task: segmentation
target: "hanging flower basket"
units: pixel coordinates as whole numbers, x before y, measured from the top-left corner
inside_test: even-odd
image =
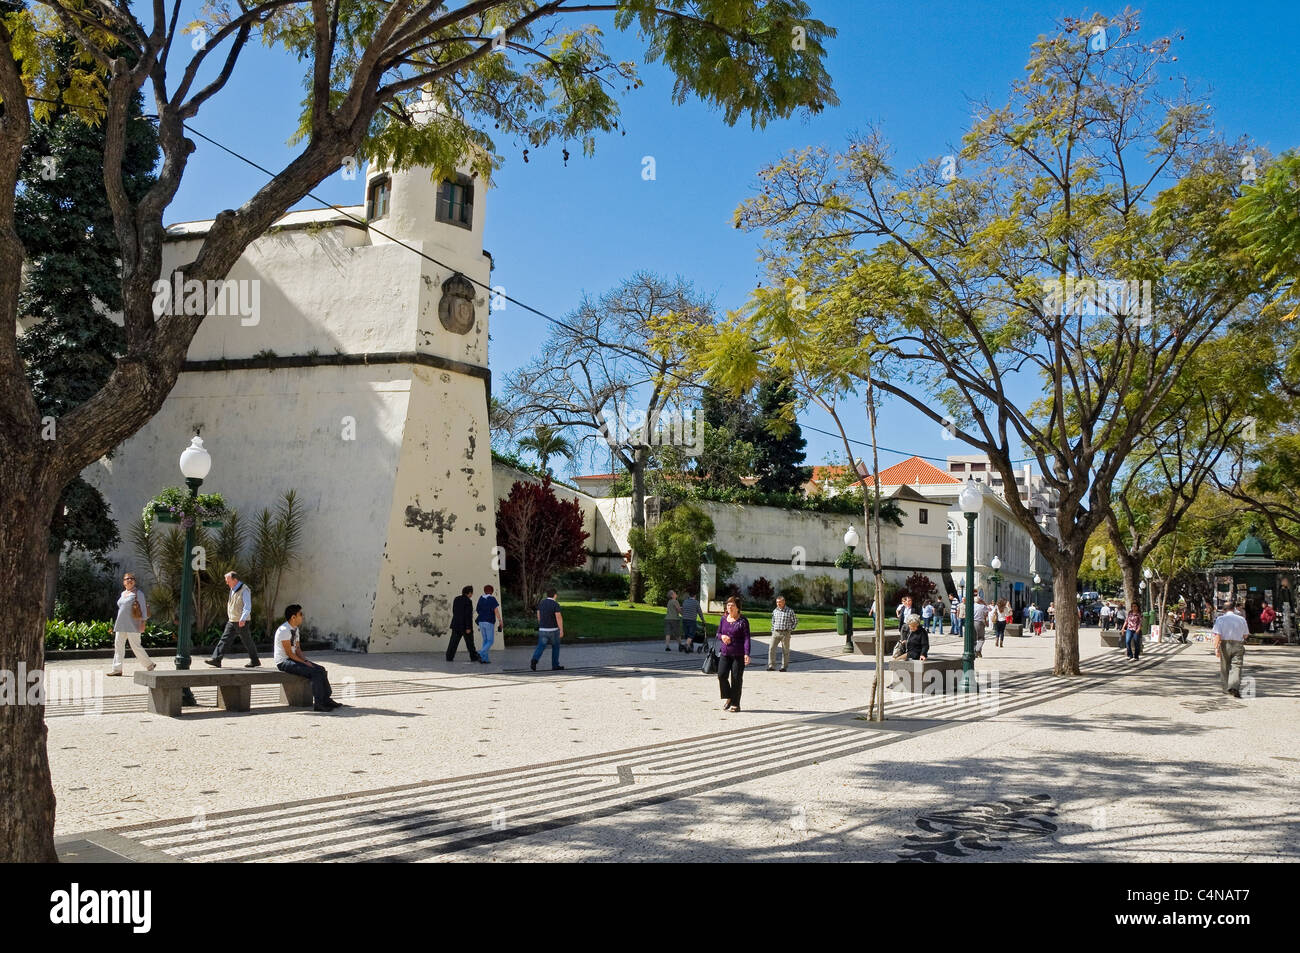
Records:
[[[187,530],[198,523],[206,527],[220,527],[227,510],[226,505],[220,494],[201,494],[193,498],[184,490],[178,487],[168,487],[145,504],[142,515],[147,530],[152,531],[153,523],[156,518],[168,523],[174,523]]]

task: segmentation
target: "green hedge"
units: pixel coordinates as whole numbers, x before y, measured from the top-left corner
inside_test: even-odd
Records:
[[[86,622],[74,622],[50,618],[46,624],[45,649],[49,651],[89,650],[113,648],[115,639],[112,625],[109,621]],[[172,629],[150,623],[142,635],[142,644],[147,648],[175,647],[176,643],[175,633]],[[213,626],[203,633],[197,633],[192,643],[197,646],[213,645],[220,637],[222,626]]]

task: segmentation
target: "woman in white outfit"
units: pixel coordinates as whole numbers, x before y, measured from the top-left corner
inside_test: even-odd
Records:
[[[146,664],[147,670],[151,671],[157,666],[150,659],[142,644],[140,635],[144,630],[148,615],[144,594],[138,589],[135,577],[129,573],[124,575],[124,589],[117,601],[118,611],[114,625],[115,633],[115,652],[112,669],[106,674],[121,677],[124,658],[125,644],[128,640],[138,661]]]

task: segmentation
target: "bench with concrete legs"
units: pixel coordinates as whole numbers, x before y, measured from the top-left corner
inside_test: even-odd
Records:
[[[1111,629],[1100,633],[1100,639],[1103,646],[1115,648],[1122,647],[1123,643],[1123,630],[1119,629]]]
[[[875,639],[874,631],[858,632],[854,631],[852,639],[856,652],[871,657],[876,656]],[[883,638],[885,657],[890,657],[900,637],[900,632],[896,631],[886,631]]]
[[[248,711],[251,706],[251,689],[253,685],[280,684],[282,703],[296,707],[313,706],[311,680],[274,669],[227,671],[209,668],[205,670],[169,670],[139,671],[134,674],[134,682],[149,688],[148,711],[175,717],[182,713],[181,699],[183,688],[214,687],[218,688],[218,706],[228,711]]]
[[[962,660],[958,658],[937,658],[931,657],[924,660],[893,659],[890,666],[894,679],[890,687],[892,691],[922,694],[935,694],[954,693],[958,691],[962,674]]]

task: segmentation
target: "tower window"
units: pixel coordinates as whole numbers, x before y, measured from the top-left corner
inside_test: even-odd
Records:
[[[473,212],[473,183],[468,177],[458,176],[455,181],[447,179],[442,182],[439,189],[436,213],[436,220],[466,228],[472,228]]]
[[[919,524],[928,524],[928,508],[919,508]]]
[[[367,220],[373,220],[383,218],[388,214],[391,197],[391,180],[387,175],[374,180],[369,187],[366,206]]]

